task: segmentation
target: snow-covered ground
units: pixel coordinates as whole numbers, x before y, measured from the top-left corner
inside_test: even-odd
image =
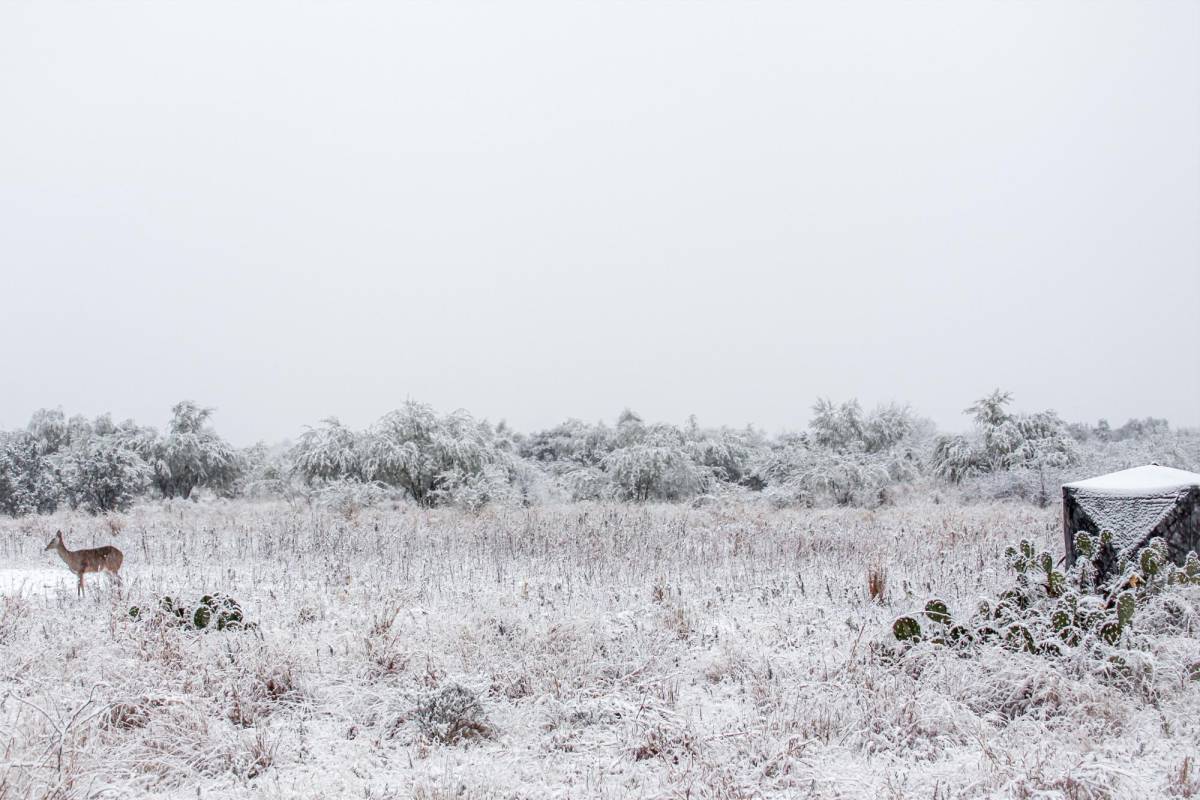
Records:
[[[25,596],[34,595],[48,596],[59,593],[65,583],[75,587],[74,578],[61,564],[58,568],[48,567],[0,568],[0,593]]]
[[[967,658],[925,644],[890,662],[872,651],[894,618],[935,594],[960,607],[1002,584],[1002,548],[1023,536],[1060,548],[1059,512],[1015,505],[921,505],[874,511],[775,511],[753,506],[705,508],[586,505],[470,514],[405,507],[364,511],[350,519],[296,506],[243,504],[146,506],[115,520],[72,515],[0,522],[6,567],[0,571],[0,739],[4,750],[0,797],[534,798],[981,797],[1149,798],[1199,791],[1200,683],[1178,679],[1180,663],[1200,659],[1196,641],[1174,641],[1147,656],[1149,672],[1136,683],[1102,679],[1080,665],[995,648]],[[478,694],[493,736],[470,744],[440,745],[421,736],[413,711],[422,701],[455,682]],[[236,597],[257,630],[200,633],[128,615],[130,605],[153,607],[164,594],[190,602],[218,590]],[[83,601],[57,555],[41,550],[59,526],[73,548],[113,542],[125,552],[123,595],[93,575]],[[866,574],[875,566],[887,570],[884,603],[868,598]]]

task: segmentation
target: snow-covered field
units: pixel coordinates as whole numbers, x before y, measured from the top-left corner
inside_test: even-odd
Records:
[[[177,505],[145,506],[117,519],[67,515],[0,522],[0,744],[3,748],[0,797],[532,798],[553,797],[1143,798],[1200,793],[1200,685],[1161,659],[1200,659],[1194,639],[1148,655],[1149,675],[1134,683],[1100,679],[1082,665],[989,647],[971,659],[925,644],[890,662],[872,652],[896,615],[917,608],[932,593],[961,606],[1003,584],[1003,547],[1024,536],[1059,552],[1059,512],[1020,505],[918,505],[875,511],[775,511],[752,506],[703,508],[586,505],[467,513],[406,507],[366,510],[351,518],[284,504]],[[131,604],[154,605],[163,594],[193,602],[213,591],[236,597],[257,630],[197,632],[127,614]],[[450,746],[423,737],[413,713],[422,702],[455,683],[479,695],[490,736]],[[113,543],[125,552],[123,595],[95,575],[82,602],[64,565],[42,548],[59,526],[71,548]],[[873,567],[887,571],[884,603],[869,599],[866,576]]]

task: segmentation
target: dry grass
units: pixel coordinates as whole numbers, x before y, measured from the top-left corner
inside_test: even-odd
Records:
[[[883,602],[886,594],[887,573],[885,568],[880,565],[873,565],[868,569],[867,580],[868,596],[872,601],[879,602]]]
[[[56,526],[87,547],[113,538],[107,519],[68,515],[0,523],[0,546],[9,566],[37,569],[0,599],[0,798],[87,797],[561,797],[1140,797],[1196,794],[1196,770],[1189,756],[1200,733],[1200,696],[1185,667],[1200,662],[1196,637],[1168,630],[1137,671],[1138,686],[1097,680],[1092,670],[997,649],[969,659],[922,645],[887,663],[873,657],[871,643],[934,590],[954,607],[968,604],[1000,584],[1002,547],[1020,535],[1058,546],[1057,515],[1025,506],[915,506],[876,511],[774,511],[753,506],[694,508],[595,505],[481,512],[366,508],[351,516],[282,505],[170,503],[124,515],[125,597],[97,584],[78,602],[67,573],[40,550]],[[237,598],[257,630],[200,633],[153,619],[130,620],[127,606],[219,591]],[[435,697],[460,698],[460,715],[432,713]]]

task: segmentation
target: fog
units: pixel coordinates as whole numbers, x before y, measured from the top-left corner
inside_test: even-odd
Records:
[[[945,428],[966,428],[962,409],[996,386],[1014,392],[1017,409],[1055,408],[1070,421],[1157,415],[1186,426],[1200,421],[1200,3],[1029,3],[295,4],[88,4],[6,2],[0,10],[0,428],[17,427],[42,405],[163,425],[171,405],[184,397],[218,408],[216,427],[238,444],[289,437],[328,414],[361,426],[408,397],[533,429],[570,417],[611,419],[626,405],[650,419],[798,429],[816,397],[907,402]]]

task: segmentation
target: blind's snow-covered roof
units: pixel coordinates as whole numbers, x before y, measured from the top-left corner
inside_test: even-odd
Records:
[[[1146,465],[1115,472],[1085,480],[1065,484],[1064,488],[1076,490],[1081,493],[1133,497],[1138,497],[1158,495],[1193,486],[1200,486],[1200,474],[1158,465]]]

